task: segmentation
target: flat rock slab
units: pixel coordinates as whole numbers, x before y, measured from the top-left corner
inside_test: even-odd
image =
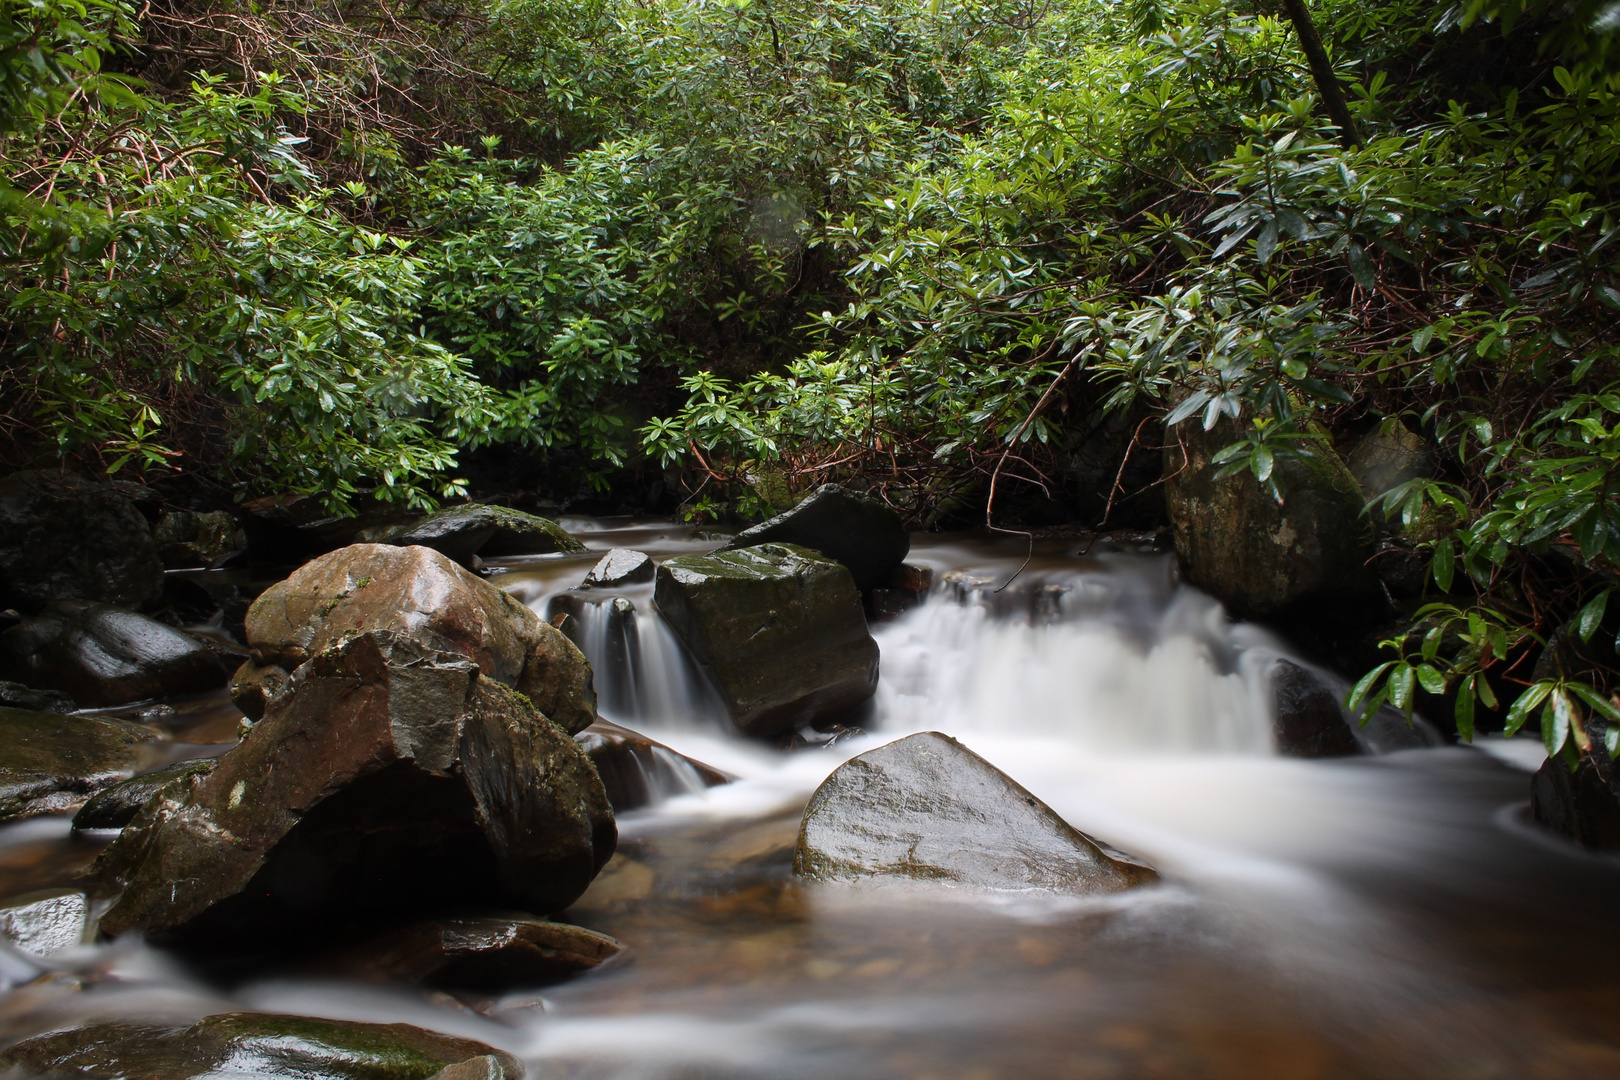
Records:
[[[86,707],[114,706],[146,699],[214,690],[225,687],[231,668],[216,651],[179,630],[135,612],[81,600],[62,600],[49,605],[36,617],[0,633],[0,675],[34,687],[64,692]]]
[[[522,1066],[510,1056],[479,1042],[442,1035],[404,1024],[370,1024],[274,1014],[235,1013],[210,1016],[187,1028],[121,1022],[100,1023],[40,1035],[21,1042],[0,1055],[0,1067],[30,1075],[79,1076],[108,1080],[198,1080],[202,1078],[255,1077],[307,1080],[429,1080],[451,1067],[483,1060],[482,1070],[467,1074],[492,1080],[516,1080],[523,1075]]]
[[[0,707],[0,821],[75,809],[94,793],[130,777],[143,760],[143,747],[162,738],[159,732],[134,723],[111,718],[43,713]]]
[[[344,953],[324,965],[346,976],[373,981],[401,982],[452,989],[494,992],[520,987],[535,987],[556,983],[595,967],[622,952],[622,946],[611,937],[578,926],[528,917],[457,917],[424,922],[389,933]]]
[[[740,533],[725,546],[728,551],[767,543],[790,544],[809,548],[847,567],[861,591],[884,585],[905,559],[910,547],[910,536],[898,514],[878,499],[828,483],[787,511]]]
[[[871,697],[877,685],[879,648],[868,632],[858,591],[847,567],[807,549],[786,544],[765,545],[666,560],[658,569],[654,599],[665,620],[715,686],[738,729],[748,735],[770,736],[819,720],[839,720]]]
[[[171,783],[210,773],[218,762],[214,757],[184,761],[159,769],[141,774],[112,785],[90,798],[73,818],[72,827],[75,831],[91,829],[120,829],[129,823],[144,805]]]
[[[813,794],[802,821],[793,869],[801,877],[820,882],[857,883],[894,882],[997,891],[1038,891],[1078,895],[1108,894],[1157,880],[1152,868],[1119,853],[1110,854],[995,767],[947,735],[925,731],[855,757],[833,772]]]

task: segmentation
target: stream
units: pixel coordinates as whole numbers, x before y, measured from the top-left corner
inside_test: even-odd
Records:
[[[705,790],[689,768],[660,770],[661,802],[619,817],[619,851],[567,918],[624,942],[623,956],[570,983],[483,1000],[285,975],[221,989],[198,980],[161,953],[131,942],[79,947],[41,964],[0,952],[0,1032],[7,1041],[92,1017],[190,1018],[245,1008],[416,1025],[480,1040],[518,1055],[536,1080],[879,1080],[1298,1080],[1409,1077],[1443,1080],[1620,1078],[1620,858],[1586,855],[1528,822],[1529,774],[1541,763],[1540,743],[1522,738],[1324,761],[1285,760],[1272,749],[1269,668],[1290,646],[1254,626],[1232,624],[1214,601],[1175,582],[1173,556],[1076,542],[917,536],[909,561],[934,569],[935,586],[923,604],[872,629],[882,651],[880,689],[860,729],[786,751],[728,735],[719,707],[652,609],[650,584],[597,595],[579,622],[605,716],[738,778]],[[906,734],[930,729],[957,737],[1089,834],[1152,862],[1164,883],[1096,900],[806,890],[790,874],[800,813],[812,790],[845,759]],[[714,548],[685,526],[643,521],[563,519],[591,553],[506,560],[491,579],[543,614],[610,547],[633,547],[659,558]],[[0,827],[0,891],[7,895],[67,881],[97,850],[69,836],[65,817]],[[174,703],[175,746],[217,753],[233,736],[236,715],[224,698]]]

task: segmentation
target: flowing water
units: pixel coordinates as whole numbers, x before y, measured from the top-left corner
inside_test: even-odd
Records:
[[[1283,760],[1272,751],[1268,672],[1288,645],[1255,628],[1232,624],[1209,598],[1177,585],[1167,556],[1050,543],[1025,562],[1025,547],[920,538],[911,559],[936,569],[936,586],[923,605],[873,629],[883,651],[880,690],[859,731],[787,752],[737,739],[651,605],[651,585],[557,602],[597,556],[513,560],[495,580],[543,613],[562,603],[577,614],[607,716],[739,778],[709,790],[678,768],[662,770],[664,801],[620,817],[620,851],[568,917],[626,943],[621,959],[564,985],[482,1001],[287,977],[221,990],[198,983],[157,952],[124,943],[59,953],[44,975],[18,955],[0,955],[0,976],[18,984],[0,1003],[0,1022],[13,1037],[90,1015],[193,1017],[237,1007],[413,1023],[494,1043],[524,1058],[532,1077],[618,1080],[891,1078],[911,1080],[1434,1078],[1438,1080],[1620,1078],[1620,860],[1578,853],[1524,820],[1535,745],[1525,740],[1325,761]],[[919,729],[948,732],[1013,776],[1079,828],[1155,863],[1165,883],[1101,900],[900,896],[801,889],[789,873],[799,814],[812,789],[847,757]],[[61,880],[94,851],[66,839],[66,823],[45,820],[0,829],[0,890],[9,893]],[[655,523],[567,522],[594,548],[633,546],[659,557],[713,547],[683,528]],[[221,729],[217,701],[178,709],[177,737]]]

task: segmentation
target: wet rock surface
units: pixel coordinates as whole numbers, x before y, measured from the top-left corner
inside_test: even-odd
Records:
[[[857,587],[863,591],[884,585],[887,579],[899,568],[910,549],[910,537],[899,515],[875,497],[854,492],[835,484],[827,484],[805,498],[793,508],[740,533],[727,544],[725,550],[741,549],[763,544],[789,544],[809,548],[849,568]]]
[[[590,570],[580,588],[608,587],[653,581],[656,571],[656,564],[646,553],[624,548],[613,548]]]
[[[428,1080],[446,1068],[482,1058],[497,1063],[500,1071],[483,1074],[506,1080],[515,1080],[524,1073],[518,1061],[484,1044],[434,1033],[404,1024],[370,1024],[274,1014],[236,1013],[210,1016],[187,1028],[124,1022],[106,1022],[35,1036],[0,1054],[0,1069],[14,1069],[26,1075],[81,1076],[109,1080],[190,1080],[203,1077],[250,1076],[304,1080]]]
[[[232,666],[216,650],[181,631],[143,615],[112,606],[80,600],[65,600],[52,603],[33,619],[0,633],[0,675],[34,687],[64,692],[86,707],[113,706],[150,698],[214,690],[226,684]]]
[[[805,724],[839,720],[870,698],[877,684],[879,649],[868,632],[859,594],[847,567],[804,548],[780,543],[665,560],[657,572],[655,601],[663,617],[716,687],[737,728],[748,735],[771,736]]]
[[[170,784],[194,776],[205,775],[213,770],[217,762],[214,757],[184,761],[159,769],[141,774],[112,785],[90,798],[74,816],[72,826],[75,831],[91,829],[120,829],[129,823],[144,805]]]
[[[30,471],[15,473],[0,479],[0,608],[13,606],[31,613],[56,600],[77,599],[135,608],[156,597],[162,588],[163,566],[148,522],[132,502],[112,486],[76,475]]]
[[[379,541],[406,546],[417,545],[432,548],[461,563],[467,563],[475,556],[482,558],[583,551],[585,546],[551,520],[510,508],[481,504],[470,504],[447,509],[418,520],[380,532],[373,538]]]
[[[1362,753],[1362,749],[1341,709],[1337,696],[1311,672],[1287,660],[1278,660],[1273,668],[1272,679],[1275,707],[1273,730],[1279,752],[1285,756],[1308,758],[1350,756]]]
[[[143,749],[160,738],[156,731],[133,723],[108,718],[41,713],[0,707],[0,821],[75,809],[91,795],[132,775],[143,759]]]
[[[1609,852],[1620,851],[1620,778],[1600,736],[1594,734],[1591,751],[1583,755],[1574,770],[1561,756],[1547,759],[1531,779],[1531,806],[1534,819],[1545,827],[1573,840],[1589,850]]]
[[[1177,426],[1166,450],[1166,502],[1173,527],[1176,550],[1186,578],[1244,617],[1270,617],[1310,603],[1329,611],[1342,599],[1377,590],[1377,583],[1367,564],[1374,552],[1373,528],[1362,512],[1364,498],[1355,478],[1326,442],[1310,444],[1313,455],[1307,462],[1279,458],[1274,472],[1286,498],[1282,506],[1247,472],[1217,480],[1213,455],[1236,438],[1234,426],[1225,420],[1206,433],[1193,421]]]
[[[0,680],[0,707],[12,708],[42,712],[67,713],[77,711],[77,704],[70,695],[55,690],[38,690],[17,682]]]
[[[536,987],[558,982],[591,969],[619,954],[623,947],[610,936],[569,924],[521,916],[469,916],[431,920],[393,931],[336,957],[324,966],[350,977],[373,981],[400,982],[456,990],[497,991],[518,987]]]
[[[574,738],[591,759],[601,778],[616,814],[648,805],[664,797],[728,783],[732,777],[712,767],[687,757],[640,733],[605,720],[598,720]]]
[[[560,911],[582,892],[613,851],[616,833],[606,793],[586,754],[523,696],[484,675],[473,661],[433,650],[395,631],[371,631],[327,648],[300,670],[291,691],[272,700],[263,718],[207,775],[165,788],[141,810],[96,864],[104,882],[122,890],[100,924],[110,936],[140,930],[182,946],[250,942],[264,945],[299,934],[337,932],[359,924],[484,904],[544,912]]]
[[[855,757],[832,773],[813,795],[804,814],[794,859],[794,873],[813,881],[857,884],[881,881],[988,890],[1037,890],[1084,895],[1111,893],[1157,880],[1155,871],[1121,853],[1106,851],[999,770],[949,736],[925,731]]]
[[[595,697],[588,661],[571,641],[510,595],[461,568],[441,553],[422,547],[358,544],[316,558],[259,595],[246,619],[247,642],[257,668],[276,667],[287,673],[346,637],[377,630],[402,632],[425,648],[471,659],[485,677],[514,688],[557,724],[574,734],[595,720]],[[263,689],[272,674],[251,668],[234,680],[242,687],[244,713],[262,707]]]
[[[87,943],[94,937],[89,922],[88,898],[84,892],[73,889],[46,889],[9,898],[0,905],[0,936],[16,947],[35,956],[45,956],[63,949]]]

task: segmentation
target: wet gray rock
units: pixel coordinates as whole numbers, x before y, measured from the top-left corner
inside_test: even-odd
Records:
[[[630,549],[615,548],[606,553],[592,569],[582,583],[581,588],[608,587],[653,581],[656,571],[656,565],[650,557],[644,553]]]
[[[143,762],[149,744],[160,740],[159,732],[141,725],[105,717],[60,715],[0,707],[0,821],[77,809],[92,794],[130,777]]]
[[[158,521],[153,530],[153,537],[164,565],[170,569],[205,567],[224,555],[243,549],[246,539],[234,516],[222,511],[205,512],[167,511]]]
[[[32,471],[15,473],[0,480],[0,608],[15,606],[25,612],[36,612],[53,601],[71,599],[100,602],[136,608],[159,595],[164,570],[148,522],[131,501],[108,484],[76,475]]]
[[[249,942],[263,946],[343,926],[473,906],[501,906],[541,912],[560,911],[580,895],[613,852],[617,832],[604,788],[584,750],[520,694],[483,674],[474,661],[431,649],[397,631],[369,631],[332,644],[299,669],[290,691],[271,700],[262,720],[205,775],[165,787],[143,807],[96,863],[103,882],[122,891],[99,924],[111,936],[139,930],[186,948]]]
[[[358,544],[313,559],[283,581],[263,591],[249,611],[244,627],[254,666],[234,677],[238,705],[250,716],[263,709],[266,689],[280,686],[281,676],[260,669],[275,667],[288,674],[311,657],[353,634],[386,629],[406,634],[426,649],[453,654],[473,661],[485,677],[514,688],[571,735],[595,720],[595,696],[589,662],[573,643],[512,596],[454,564],[449,558],[429,548]]]
[[[1311,672],[1285,659],[1279,659],[1273,667],[1272,682],[1275,705],[1273,730],[1279,753],[1291,757],[1314,758],[1358,755],[1363,752],[1348,719],[1342,710],[1336,694]]]
[[[372,981],[409,983],[448,989],[495,992],[516,987],[536,987],[562,981],[599,965],[623,951],[620,943],[607,935],[565,923],[520,916],[473,916],[436,919],[392,931],[332,958],[321,966],[348,977]]]
[[[910,549],[910,536],[898,514],[874,497],[854,492],[830,483],[805,498],[793,508],[735,536],[723,550],[741,549],[764,544],[789,544],[811,549],[847,567],[860,591],[882,586],[902,563]]]
[[[78,1076],[110,1080],[189,1080],[232,1076],[316,1080],[428,1080],[448,1068],[481,1060],[493,1061],[499,1068],[469,1074],[494,1080],[517,1080],[524,1072],[516,1059],[479,1042],[442,1035],[404,1024],[372,1024],[273,1014],[235,1013],[208,1017],[187,1028],[122,1021],[103,1022],[48,1033],[20,1042],[0,1055],[0,1067],[27,1075]]]
[[[68,713],[76,711],[78,706],[71,696],[58,691],[34,689],[17,682],[0,680],[0,707],[13,708],[41,712]]]
[[[216,766],[216,758],[205,758],[184,761],[159,769],[141,774],[112,785],[91,797],[75,815],[71,824],[74,830],[121,829],[130,822],[144,805],[170,784],[194,776],[206,775]]]
[[[113,706],[150,698],[216,690],[226,685],[231,667],[217,651],[177,629],[137,613],[83,600],[54,601],[33,619],[0,633],[0,675],[32,686],[64,692],[86,707]]]
[[[877,684],[879,650],[866,628],[860,597],[848,568],[805,548],[784,544],[763,545],[666,560],[658,569],[654,599],[663,617],[716,688],[738,729],[748,735],[771,736],[808,723],[837,721],[870,698]]]
[[[733,778],[724,772],[685,756],[640,733],[605,720],[598,720],[574,738],[591,759],[603,781],[609,799],[617,814],[648,805],[668,796],[725,784]]]
[[[585,551],[584,545],[551,520],[510,508],[481,504],[469,504],[446,509],[419,520],[380,533],[374,538],[379,542],[430,547],[461,563],[468,563],[473,557],[494,558],[519,555]]]
[[[843,883],[899,882],[940,887],[1095,895],[1115,892],[1158,880],[1155,872],[1135,859],[1104,847],[1072,826],[1001,771],[948,736],[925,731],[855,757],[834,771],[813,794],[803,818],[794,861],[795,874],[813,881]]]
[[[88,898],[84,892],[71,889],[46,889],[9,898],[0,904],[0,936],[20,950],[42,957],[66,948],[89,943],[95,935],[89,924]]]
[[[1268,617],[1305,604],[1324,610],[1339,602],[1337,598],[1377,591],[1377,581],[1367,564],[1374,552],[1373,528],[1362,512],[1365,499],[1355,478],[1327,443],[1312,443],[1313,456],[1306,462],[1279,458],[1275,473],[1286,499],[1281,505],[1247,472],[1217,480],[1213,455],[1237,437],[1234,425],[1224,420],[1207,433],[1193,420],[1175,427],[1165,450],[1166,504],[1173,527],[1176,551],[1186,578],[1244,617]]]

